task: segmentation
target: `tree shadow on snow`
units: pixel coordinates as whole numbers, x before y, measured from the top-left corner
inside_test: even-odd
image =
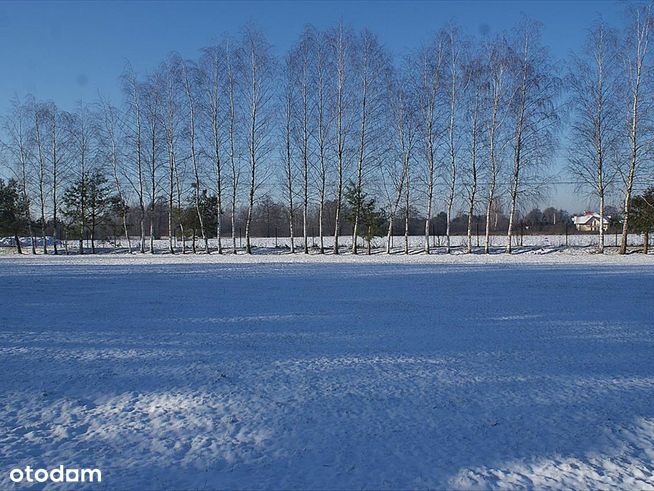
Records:
[[[654,282],[654,268],[388,265],[171,265],[126,267],[104,271],[99,266],[45,269],[38,276],[11,274],[1,287],[2,433],[8,435],[0,459],[3,465],[83,461],[104,466],[107,486],[221,488],[391,488],[533,486],[571,487],[630,483],[639,488],[638,469],[648,465],[647,452],[652,452],[654,407],[654,327],[646,308]],[[38,294],[16,294],[37,288]]]

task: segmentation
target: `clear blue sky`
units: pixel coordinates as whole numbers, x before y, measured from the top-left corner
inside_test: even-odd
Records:
[[[544,40],[556,58],[561,59],[580,47],[587,28],[597,13],[620,26],[623,16],[624,2],[608,1],[421,1],[357,1],[343,2],[318,1],[166,2],[56,2],[0,2],[0,111],[5,111],[12,94],[33,93],[37,98],[54,100],[64,109],[72,109],[79,99],[94,100],[99,91],[115,100],[120,98],[117,79],[128,59],[140,73],[154,68],[169,51],[177,51],[187,57],[195,56],[198,50],[225,32],[236,33],[245,22],[253,22],[262,28],[280,54],[295,40],[305,24],[310,23],[320,28],[332,25],[341,19],[357,28],[366,27],[374,31],[394,54],[400,55],[417,46],[433,32],[449,21],[454,21],[471,33],[487,30],[498,31],[510,28],[523,13],[544,23]],[[584,206],[571,202],[568,206]]]

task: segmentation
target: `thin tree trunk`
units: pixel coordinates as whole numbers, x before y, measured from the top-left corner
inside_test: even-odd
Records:
[[[604,190],[602,184],[602,179],[600,176],[600,189],[601,187],[600,196],[600,207],[599,214],[600,218],[599,235],[599,243],[597,246],[597,250],[600,254],[604,254]]]
[[[196,147],[196,113],[195,102],[188,72],[188,68],[185,62],[183,63],[184,75],[184,87],[187,99],[189,112],[189,138],[191,154],[191,159],[194,176],[194,189],[195,207],[201,234],[205,247],[205,252],[209,253],[208,237],[206,233],[200,204],[201,188],[199,165]]]
[[[228,47],[226,52],[227,54],[226,65],[229,102],[228,127],[228,134],[230,151],[231,189],[230,204],[232,253],[237,254],[236,233],[236,222],[238,187],[240,179],[240,170],[237,165],[235,131],[236,133],[236,120],[235,81],[230,48]]]
[[[291,137],[292,139],[292,102],[289,96],[286,105],[286,126],[285,130],[286,170],[286,189],[288,200],[289,236],[290,234],[290,250],[291,254],[295,254],[294,229],[294,223],[295,213],[293,197],[293,167]]]
[[[87,183],[86,156],[86,151],[87,147],[86,134],[83,121],[80,131],[80,212],[80,236],[79,251],[80,255],[84,254],[84,237],[86,230],[86,219],[87,221],[86,210]]]
[[[643,252],[646,256],[647,255],[649,251],[649,230],[645,229],[643,236]]]
[[[371,255],[371,227],[369,226],[367,230],[367,240],[366,238],[367,244],[367,254],[370,255]]]
[[[218,254],[223,254],[222,239],[222,216],[223,212],[222,201],[222,181],[220,164],[218,164],[217,173],[217,204],[216,208],[217,214],[217,250]]]
[[[472,127],[471,150],[471,189],[469,195],[469,199],[467,231],[467,253],[472,253],[472,226],[475,204],[476,204],[477,182],[477,143],[478,121],[478,102],[480,95],[477,91],[473,116]]]
[[[629,228],[629,221],[631,209],[632,194],[635,178],[635,174],[638,157],[638,144],[637,140],[638,118],[638,95],[635,95],[633,100],[632,109],[632,116],[630,140],[631,144],[631,152],[629,170],[626,182],[623,212],[623,223],[621,241],[619,249],[619,254],[626,254],[627,250],[627,244]]]
[[[507,233],[507,237],[506,254],[512,254],[512,241],[514,221],[517,208],[517,201],[519,190],[522,166],[522,154],[523,134],[525,114],[527,74],[527,69],[523,67],[523,78],[519,102],[518,117],[516,128],[514,150],[514,165],[511,184],[509,221]]]
[[[252,147],[251,158],[253,158],[250,171],[250,186],[248,206],[246,220],[246,228],[245,232],[246,236],[246,254],[252,254],[251,241],[251,226],[253,215],[254,200],[256,185],[256,158],[254,155],[254,147]]]
[[[477,184],[473,185],[474,190],[472,192],[472,196],[470,197],[468,214],[467,233],[467,253],[473,253],[472,240],[472,226],[474,209],[475,201],[474,193],[476,192],[476,185]]]
[[[637,20],[636,29],[636,47],[633,88],[631,94],[632,101],[631,108],[630,141],[631,151],[629,169],[626,182],[624,203],[623,224],[621,242],[619,250],[619,254],[626,254],[629,228],[632,196],[637,167],[639,160],[638,152],[639,148],[638,134],[640,113],[639,114],[640,92],[640,86],[644,61],[647,50],[649,30],[651,20],[649,6],[645,13],[645,18],[641,21],[640,16]]]
[[[410,209],[410,173],[407,168],[406,178],[405,201],[405,223],[404,246],[404,252],[407,256],[409,253],[409,231]]]
[[[308,244],[308,221],[309,199],[309,153],[308,145],[309,141],[308,124],[308,115],[309,111],[308,98],[308,81],[306,53],[303,65],[302,96],[303,109],[302,134],[302,149],[303,171],[303,229],[304,251],[305,255],[309,253]]]
[[[304,254],[309,254],[308,235],[308,211],[309,207],[308,192],[309,181],[308,180],[308,159],[306,153],[306,149],[304,149],[303,152],[304,153],[303,158],[303,246]]]
[[[456,110],[458,79],[458,68],[457,66],[458,60],[455,54],[455,40],[451,31],[449,35],[451,55],[450,65],[451,75],[451,85],[449,90],[450,104],[450,109],[448,129],[448,146],[450,161],[450,170],[446,211],[446,251],[449,255],[451,251],[451,230],[452,212],[455,195],[457,180],[457,170],[455,140]]]
[[[251,237],[251,227],[253,215],[254,200],[256,187],[257,154],[256,152],[257,136],[258,114],[258,102],[257,98],[258,94],[257,64],[254,58],[254,53],[251,53],[251,71],[252,91],[250,105],[250,139],[249,143],[250,159],[250,185],[248,205],[245,228],[246,242],[246,254],[252,254]]]
[[[491,218],[492,208],[494,201],[495,197],[496,181],[496,177],[494,174],[491,178],[491,181],[489,185],[488,200],[486,208],[485,227],[485,235],[484,250],[485,254],[490,254],[490,242],[491,222]]]
[[[427,189],[426,194],[427,202],[425,223],[424,244],[423,249],[426,254],[430,254],[430,231],[433,214],[433,205],[434,183],[434,159],[433,136],[433,123],[430,121],[428,128],[429,133],[427,155],[428,162]]]
[[[238,253],[237,252],[236,235],[236,211],[237,183],[237,179],[233,180],[233,185],[231,199],[231,227],[232,249],[234,254]]]
[[[53,219],[53,250],[55,255],[58,255],[58,244],[57,244],[59,235],[58,232],[58,197],[57,193],[58,189],[58,174],[59,168],[58,164],[57,141],[57,110],[55,106],[51,115],[51,135],[52,167],[52,197]]]
[[[175,161],[174,169],[175,177],[176,196],[177,202],[177,210],[180,214],[178,217],[178,224],[182,240],[182,254],[186,254],[186,239],[184,226],[183,221],[183,217],[181,216],[182,204],[182,191],[179,172],[179,169]]]
[[[134,93],[133,101],[136,119],[136,157],[137,163],[138,185],[137,193],[138,195],[140,215],[139,216],[140,241],[139,248],[141,253],[145,253],[145,221],[146,211],[144,193],[144,188],[142,144],[142,132],[141,111],[139,89],[134,80],[132,89]]]
[[[506,250],[508,254],[512,254],[512,236],[514,221],[517,205],[517,199],[519,187],[520,171],[520,147],[517,148],[515,159],[510,198],[510,208]]]
[[[324,157],[323,155],[321,158],[321,173],[320,192],[319,215],[319,254],[325,254],[324,237],[324,215],[326,192],[326,171]]]
[[[128,231],[127,222],[127,213],[126,202],[119,176],[119,172],[118,167],[119,163],[118,154],[119,156],[117,138],[115,133],[117,121],[113,108],[106,103],[104,106],[104,122],[111,148],[111,154],[112,174],[118,198],[120,202],[120,213],[123,232],[128,247],[128,251],[131,255],[132,250],[131,241]],[[56,159],[53,156],[53,161]]]
[[[326,184],[327,172],[326,159],[327,133],[328,129],[325,120],[325,84],[326,86],[325,73],[326,70],[324,48],[319,45],[317,52],[317,69],[318,77],[317,84],[318,98],[317,102],[318,126],[318,141],[320,166],[319,185],[319,209],[318,211],[319,253],[323,255],[325,251],[324,244],[324,230],[323,226],[326,191]]]
[[[31,249],[33,255],[36,255],[36,247],[34,237],[30,207],[30,202],[27,189],[27,161],[26,148],[20,134],[19,148],[21,171],[21,188],[26,209],[28,233],[30,237]]]
[[[174,142],[174,125],[173,121],[174,117],[173,110],[173,106],[170,100],[168,102],[168,115],[166,127],[166,141],[168,153],[168,226],[169,252],[175,255],[175,241],[176,229],[174,221],[175,211],[175,204],[174,200],[175,196],[176,168],[176,160]]]
[[[137,95],[135,96],[137,124],[136,149],[138,181],[139,181],[138,193],[140,214],[139,218],[140,236],[140,252],[145,254],[145,219],[146,213],[144,193],[144,183],[142,157],[142,132],[141,123],[140,100],[138,96],[138,86],[134,90]]]
[[[20,239],[17,231],[14,232],[14,237],[17,250],[17,254],[21,255],[22,253],[22,248],[20,243]]]
[[[401,200],[403,192],[404,181],[408,172],[408,160],[405,156],[403,159],[403,170],[398,187],[397,194],[395,199],[391,208],[391,212],[389,216],[389,223],[387,231],[386,240],[386,253],[389,254],[391,253],[391,240],[393,225],[393,223],[397,209]]]
[[[429,173],[428,181],[427,186],[427,211],[425,221],[424,243],[423,249],[426,254],[430,254],[430,231],[433,213],[432,209],[433,195],[433,166]]]
[[[42,246],[44,255],[47,255],[47,244],[46,229],[45,208],[46,204],[45,187],[46,166],[45,157],[41,135],[41,122],[38,108],[37,107],[35,117],[35,133],[38,152],[39,170],[38,174],[39,188],[40,214]]]
[[[169,185],[168,208],[168,224],[169,246],[169,250],[171,254],[176,254],[174,240],[175,232],[174,215],[175,211],[174,206],[175,180],[176,168],[175,154],[169,141]]]
[[[435,161],[434,122],[435,110],[441,79],[440,69],[442,61],[442,52],[439,48],[437,51],[437,60],[436,65],[433,70],[423,71],[424,75],[424,87],[427,92],[427,99],[424,104],[425,108],[424,117],[426,121],[425,129],[426,143],[427,174],[426,191],[426,212],[424,234],[424,242],[423,249],[426,254],[430,254],[430,245],[431,225],[433,217],[433,205]]]
[[[150,253],[154,255],[154,225],[155,217],[156,195],[156,127],[155,122],[152,123],[151,146],[151,194],[150,217]]]
[[[95,240],[96,220],[95,204],[93,206],[93,210],[91,214],[91,244],[92,254],[96,254]]]
[[[489,138],[489,155],[491,168],[490,173],[490,180],[487,198],[485,222],[485,233],[484,250],[485,254],[490,254],[490,244],[491,218],[492,208],[495,200],[495,196],[498,172],[498,166],[496,153],[497,112],[499,108],[500,96],[496,86],[495,88],[494,97]]]
[[[363,191],[363,169],[365,154],[366,132],[366,126],[368,113],[367,106],[368,80],[367,65],[367,59],[366,64],[362,86],[361,120],[357,171],[356,191],[357,195],[353,229],[352,246],[352,253],[357,255],[357,242],[358,228],[361,211],[361,202]]]
[[[217,222],[216,226],[217,248],[218,255],[223,253],[222,242],[223,187],[222,178],[221,140],[220,137],[220,86],[219,82],[220,78],[220,64],[218,58],[218,52],[214,52],[212,60],[213,76],[213,82],[210,87],[209,94],[211,118],[213,142],[214,160],[216,180],[216,206]]]
[[[86,188],[86,175],[84,170],[82,170],[81,186],[80,207],[80,227],[79,254],[82,255],[84,254],[84,240],[86,220],[85,204]],[[82,157],[82,162],[84,161],[84,157]],[[84,164],[82,164],[82,169],[84,168]]]
[[[344,124],[345,96],[345,73],[346,67],[344,39],[344,35],[341,29],[338,39],[336,58],[337,98],[336,102],[337,120],[337,153],[338,171],[335,219],[333,253],[339,254],[339,240],[343,187],[345,159],[345,128]]]

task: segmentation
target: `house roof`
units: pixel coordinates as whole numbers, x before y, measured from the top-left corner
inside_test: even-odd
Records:
[[[593,219],[600,221],[600,214],[592,212],[589,212],[584,215],[580,216],[573,216],[573,222],[577,225],[584,225],[590,223]],[[605,215],[603,219],[604,224],[608,224],[609,220]]]

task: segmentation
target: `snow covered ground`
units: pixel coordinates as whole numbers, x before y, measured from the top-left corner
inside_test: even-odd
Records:
[[[595,234],[572,234],[567,237],[563,235],[534,235],[514,236],[513,241],[516,252],[529,253],[567,253],[578,254],[596,252],[599,237]],[[256,253],[265,254],[285,252],[290,248],[290,237],[254,237],[251,241]],[[115,241],[97,241],[96,247],[100,253],[127,253],[127,241],[123,238],[119,238]],[[431,236],[430,243],[434,254],[445,253],[446,236]],[[409,247],[412,253],[422,253],[424,246],[424,236],[409,236]],[[491,236],[491,247],[494,252],[504,252],[507,241],[506,235]],[[451,236],[451,244],[455,252],[464,252],[467,244],[467,236]],[[14,237],[0,238],[0,253],[14,253]],[[605,244],[608,253],[616,249],[621,238],[612,232],[605,237]],[[167,238],[154,240],[155,253],[167,253],[169,246]],[[372,242],[373,252],[384,252],[386,247],[386,237],[376,237]],[[643,243],[643,235],[629,234],[628,243],[631,248],[641,248]],[[392,241],[393,251],[402,252],[404,247],[404,236],[393,236]],[[351,246],[352,240],[351,236],[342,236],[339,241],[342,252],[347,253]],[[472,237],[473,249],[478,252],[483,250],[484,236]],[[324,237],[324,246],[329,254],[333,245],[333,236]],[[317,250],[320,240],[316,237],[309,237],[308,243],[310,248]],[[69,252],[77,253],[78,241],[70,240],[68,244]],[[223,247],[227,250],[232,250],[231,236],[222,240]],[[131,237],[133,251],[138,251],[139,237]],[[295,244],[298,251],[302,249],[304,239],[295,237]],[[213,238],[208,240],[210,248],[215,251],[218,244],[217,239]],[[237,249],[244,250],[245,239],[237,237]],[[27,252],[31,241],[29,237],[24,237],[21,241]],[[204,246],[202,239],[197,239],[196,248],[202,253]],[[361,251],[365,253],[366,245],[363,240],[359,238]],[[42,240],[38,238],[34,241],[38,248],[42,247]],[[186,241],[187,252],[191,250],[191,239]],[[64,243],[59,241],[59,250],[65,251]],[[87,253],[91,246],[90,241],[85,241]],[[178,250],[182,249],[181,238],[177,243]],[[146,237],[146,249],[149,249],[149,239]],[[52,240],[48,244],[52,253]]]
[[[92,489],[337,488],[589,488],[654,489],[654,259],[636,253],[627,257],[553,254],[428,256],[298,256],[212,256],[0,256],[0,489],[20,489],[8,480],[13,467],[89,467],[103,470],[103,484]]]

